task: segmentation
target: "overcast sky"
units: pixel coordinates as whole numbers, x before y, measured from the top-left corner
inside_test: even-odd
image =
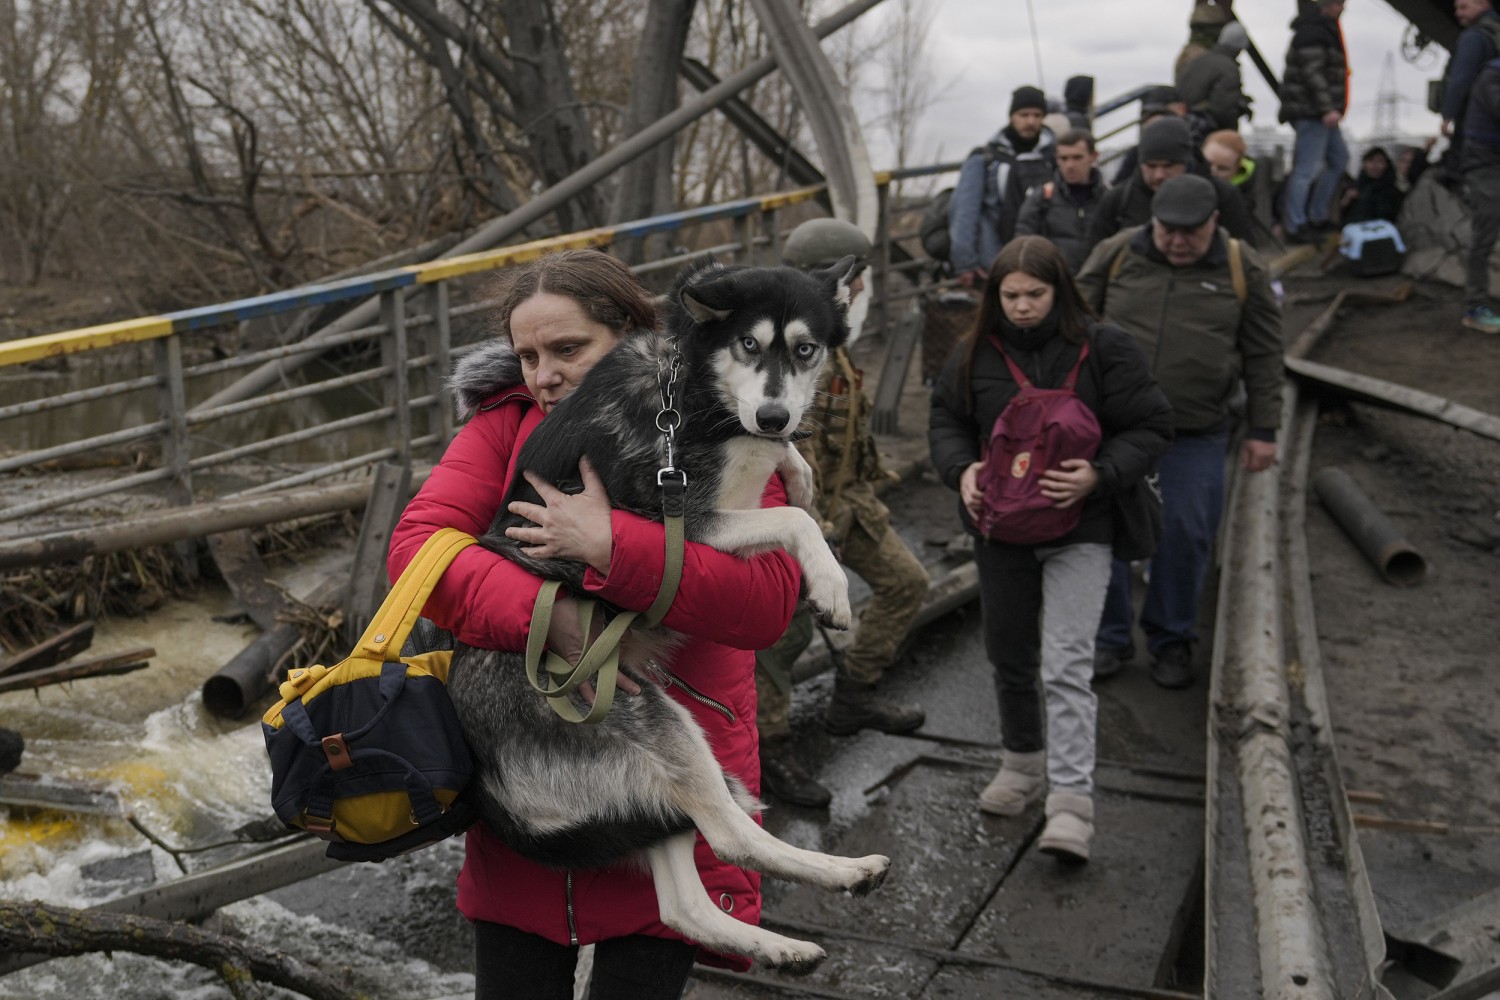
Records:
[[[1145,83],[1171,83],[1173,61],[1187,38],[1190,0],[928,0],[931,17],[929,44],[932,71],[941,94],[922,124],[917,161],[960,158],[1005,122],[1010,92],[1018,85],[1043,83],[1048,94],[1060,96],[1066,78],[1083,73],[1096,77],[1096,98],[1102,101]],[[1388,53],[1393,64],[1388,82],[1400,95],[1398,119],[1403,132],[1436,135],[1439,119],[1425,110],[1426,80],[1440,76],[1448,54],[1432,45],[1414,65],[1401,56],[1406,21],[1382,0],[1349,0],[1342,20],[1353,73],[1346,136],[1355,141],[1372,133]],[[1274,73],[1281,76],[1295,0],[1241,0],[1236,12]],[[1253,125],[1275,125],[1278,102],[1246,54],[1240,59],[1247,92],[1255,99]],[[889,166],[894,159],[877,135],[868,137],[876,168]],[[1033,46],[1028,7],[1035,13],[1037,48]],[[877,7],[869,17],[892,14]]]

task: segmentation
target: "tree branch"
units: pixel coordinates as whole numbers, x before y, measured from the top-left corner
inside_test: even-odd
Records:
[[[363,995],[341,987],[328,976],[281,952],[214,934],[188,924],[98,910],[82,910],[34,902],[0,902],[0,954],[35,953],[55,957],[101,952],[125,951],[164,959],[184,961],[214,970],[237,996],[258,996],[258,991],[244,989],[251,982],[265,982],[297,992],[314,1000],[357,1000]]]

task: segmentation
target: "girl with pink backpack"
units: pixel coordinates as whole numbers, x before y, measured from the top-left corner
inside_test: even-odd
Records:
[[[1037,846],[1064,861],[1087,862],[1094,828],[1093,787],[1097,701],[1092,691],[1094,643],[1112,565],[1117,505],[1147,477],[1172,440],[1172,410],[1133,337],[1096,319],[1076,287],[1062,253],[1043,237],[1027,236],[1008,242],[989,268],[974,326],[952,352],[933,390],[929,435],[932,464],[944,482],[959,492],[962,522],[974,539],[987,656],[995,671],[1001,728],[1002,768],[978,796],[980,810],[1013,817],[1046,794],[1047,822]]]

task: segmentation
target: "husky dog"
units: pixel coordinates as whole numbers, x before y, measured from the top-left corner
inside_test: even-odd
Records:
[[[848,337],[846,314],[853,257],[812,275],[790,269],[702,267],[679,278],[667,305],[667,332],[626,337],[529,435],[516,465],[562,487],[577,482],[580,457],[591,455],[613,506],[661,520],[657,471],[669,463],[657,416],[663,405],[657,377],[678,363],[674,465],[687,472],[685,537],[742,556],[782,547],[802,564],[806,597],[818,618],[834,628],[847,628],[851,617],[846,578],[810,514],[812,472],[788,442],[810,404],[824,359]],[[721,770],[698,724],[651,679],[655,662],[622,664],[642,682],[640,695],[619,698],[598,725],[578,725],[561,720],[528,685],[520,655],[457,645],[448,685],[476,766],[467,792],[491,830],[518,853],[547,865],[593,868],[641,851],[650,865],[662,922],[704,947],[799,971],[811,970],[826,956],[820,947],[740,922],[711,904],[694,865],[693,830],[698,829],[720,859],[775,877],[863,895],[881,883],[890,864],[887,857],[842,858],[795,848],[767,833],[749,817],[761,807],[737,779]],[[585,567],[573,561],[531,558],[522,544],[505,536],[506,527],[531,523],[506,510],[512,500],[542,501],[519,474],[482,543],[538,574],[580,588]],[[760,509],[761,490],[774,470],[782,471],[794,506]],[[671,649],[674,632],[655,629],[655,656]]]

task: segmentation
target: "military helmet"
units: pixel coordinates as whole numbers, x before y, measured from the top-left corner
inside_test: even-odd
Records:
[[[788,236],[783,247],[783,258],[788,265],[805,269],[833,264],[845,256],[855,256],[861,268],[869,263],[873,250],[871,242],[858,227],[849,222],[833,218],[819,218],[800,223]]]

